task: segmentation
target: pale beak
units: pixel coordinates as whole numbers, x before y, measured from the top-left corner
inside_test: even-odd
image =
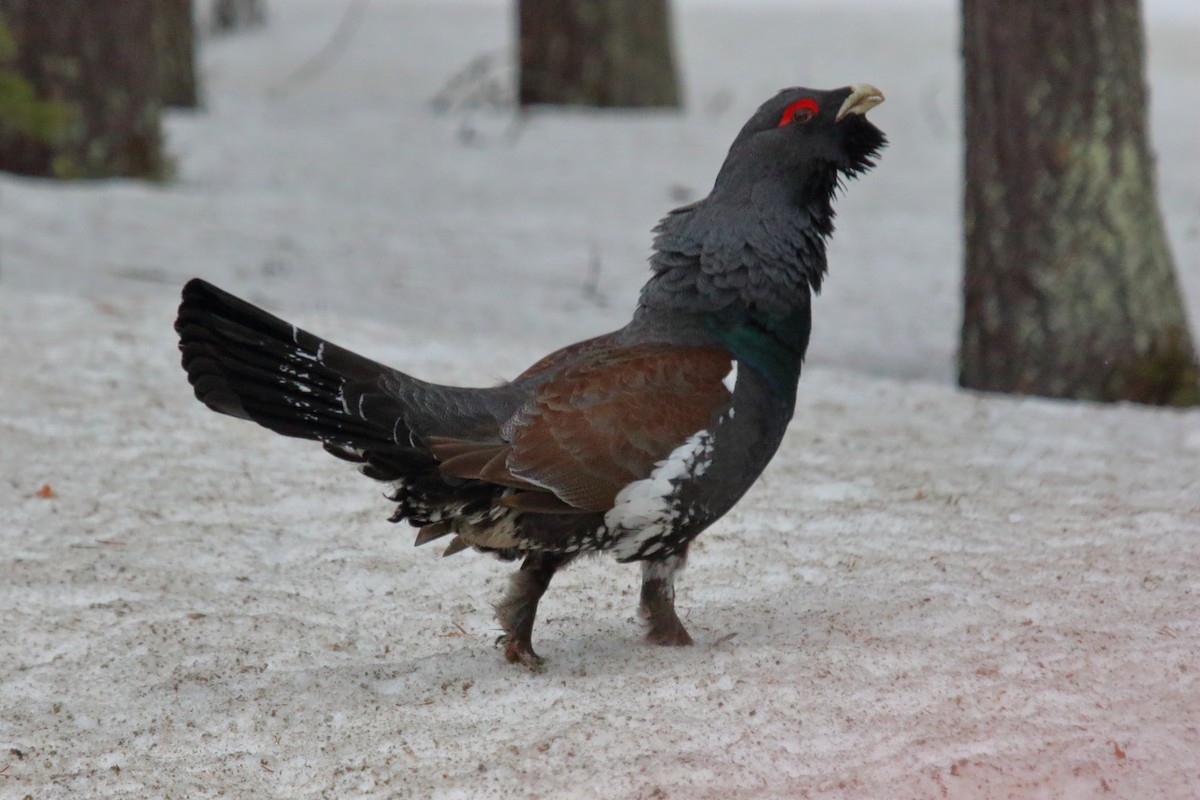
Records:
[[[840,122],[849,114],[863,115],[869,110],[883,102],[885,98],[881,91],[869,84],[859,83],[851,86],[851,93],[842,104],[835,118],[835,122]]]

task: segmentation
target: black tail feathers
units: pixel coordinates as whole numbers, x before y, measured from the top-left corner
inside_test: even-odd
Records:
[[[183,367],[198,399],[216,412],[250,420],[283,435],[321,440],[332,453],[356,461],[368,461],[364,454],[372,451],[395,466],[422,467],[432,461],[407,427],[402,399],[382,388],[384,377],[393,383],[412,379],[378,363],[323,340],[198,278],[186,283],[175,327],[179,336]]]

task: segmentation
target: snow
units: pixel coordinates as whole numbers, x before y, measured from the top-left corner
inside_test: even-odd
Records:
[[[66,186],[0,175],[0,609],[0,797],[422,797],[1184,798],[1200,796],[1200,413],[976,396],[952,387],[960,253],[957,5],[947,2],[784,4],[684,0],[675,7],[688,109],[684,114],[536,113],[519,125],[485,107],[434,113],[428,100],[476,55],[503,52],[511,29],[503,3],[373,1],[345,51],[316,78],[288,79],[336,29],[346,2],[274,2],[268,29],[206,44],[207,111],[173,116],[168,129],[180,179],[167,187],[116,181]],[[695,648],[663,650],[640,643],[635,568],[591,558],[558,575],[543,604],[534,643],[548,664],[541,675],[504,664],[491,611],[511,568],[468,553],[446,560],[385,520],[391,509],[378,487],[314,447],[209,412],[193,400],[180,369],[171,325],[181,283],[199,274],[343,345],[431,380],[477,385],[517,373],[550,349],[622,324],[645,277],[650,228],[665,210],[707,190],[732,136],[757,103],[784,85],[836,86],[868,79],[889,97],[872,115],[893,140],[880,165],[845,194],[795,420],[775,462],[738,507],[699,539],[676,590]],[[1194,145],[1199,74],[1194,55],[1200,13],[1191,1],[1147,1],[1153,137],[1159,154],[1162,205],[1193,323],[1200,319],[1200,164]]]

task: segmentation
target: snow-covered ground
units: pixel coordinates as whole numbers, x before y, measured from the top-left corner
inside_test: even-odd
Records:
[[[504,52],[510,30],[500,3],[371,1],[346,50],[311,80],[288,80],[335,30],[347,2],[280,0],[265,31],[208,43],[204,56],[208,111],[169,120],[180,180],[162,188],[122,182],[67,186],[0,177],[0,798],[420,797],[1198,798],[1200,783],[1200,413],[974,396],[952,388],[960,241],[956,4],[924,0],[889,4],[676,2],[678,41],[689,107],[683,114],[535,114],[516,130],[500,112],[431,109],[430,98],[475,55]],[[179,367],[171,325],[179,284],[199,274],[346,345],[430,379],[479,385],[516,372],[552,347],[623,324],[644,275],[650,228],[665,209],[706,191],[732,136],[755,105],[783,85],[836,86],[865,79],[883,88],[889,100],[871,115],[893,140],[878,169],[848,188],[795,420],[777,460],[738,508],[699,539],[678,598],[697,647],[670,651],[642,645],[635,615],[636,570],[596,558],[560,574],[545,601],[535,640],[549,667],[538,676],[503,663],[490,610],[510,569],[487,558],[411,549],[411,529],[389,525],[380,489],[313,447],[208,412],[195,402]],[[1200,162],[1196,150],[1200,10],[1187,0],[1147,2],[1153,115],[1164,211],[1194,324],[1200,320]]]

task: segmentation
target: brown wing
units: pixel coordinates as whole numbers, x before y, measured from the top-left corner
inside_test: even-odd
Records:
[[[617,494],[628,483],[648,477],[656,463],[698,431],[710,426],[715,416],[728,407],[732,397],[723,382],[731,368],[732,355],[720,347],[639,346],[600,351],[572,365],[546,384],[505,426],[499,441],[482,442],[442,439],[428,441],[445,475],[482,480],[519,489],[503,502],[530,512],[559,513],[607,511]]]
[[[569,345],[546,355],[523,372],[518,379],[530,377],[549,370],[559,368],[570,362],[586,358],[595,351],[611,350],[614,334],[609,333]]]

